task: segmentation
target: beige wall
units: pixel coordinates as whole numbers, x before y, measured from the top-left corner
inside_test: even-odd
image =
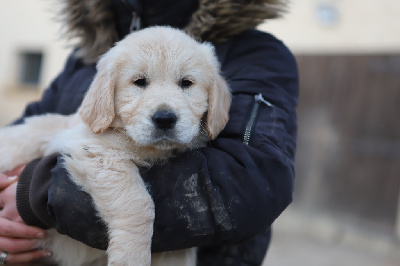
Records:
[[[290,48],[296,53],[334,53],[338,52],[347,53],[400,53],[400,1],[395,0],[293,0],[290,6],[291,11],[283,19],[272,21],[262,25],[261,29],[274,33],[277,37],[285,41]],[[322,14],[320,8],[323,4],[333,7],[337,12],[337,21],[327,26],[320,17]]]
[[[68,51],[65,47],[65,42],[61,40],[59,32],[60,26],[55,20],[56,1],[30,0],[0,0],[0,36],[1,36],[0,49],[0,125],[7,123],[19,115],[24,107],[26,102],[40,97],[41,90],[46,87],[61,69]],[[22,51],[42,51],[44,56],[39,85],[37,88],[22,88],[18,82],[19,64],[19,56]]]

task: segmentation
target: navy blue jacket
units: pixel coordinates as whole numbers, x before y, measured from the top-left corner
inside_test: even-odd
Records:
[[[296,63],[294,57],[281,41],[269,34],[251,29],[216,46],[216,53],[221,63],[223,75],[230,85],[233,96],[229,122],[220,135],[206,147],[190,151],[167,162],[141,171],[143,177],[155,202],[156,212],[152,250],[156,252],[199,246],[199,265],[261,265],[269,242],[271,224],[292,201],[296,136],[296,109],[298,94],[298,80]],[[105,249],[108,245],[104,224],[98,220],[89,195],[79,189],[69,181],[60,156],[54,155],[31,162],[21,176],[17,199],[21,215],[25,222],[44,227],[55,227],[59,231],[94,247]],[[25,117],[47,113],[71,114],[77,110],[96,72],[95,65],[87,65],[72,55],[68,60],[63,71],[45,92],[41,101],[30,104],[19,122]],[[28,192],[29,198],[23,197]]]

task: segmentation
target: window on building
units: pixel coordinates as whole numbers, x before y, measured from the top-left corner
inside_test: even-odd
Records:
[[[327,2],[322,2],[317,4],[316,14],[319,22],[324,26],[333,26],[339,22],[339,12],[335,4]]]
[[[35,86],[39,85],[41,69],[42,67],[43,53],[41,52],[22,52],[20,58],[20,73],[19,82],[24,85],[31,85]]]

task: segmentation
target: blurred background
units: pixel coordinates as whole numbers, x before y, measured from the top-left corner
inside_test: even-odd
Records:
[[[400,266],[400,0],[297,0],[290,5],[290,13],[281,19],[263,24],[260,29],[270,32],[285,42],[294,53],[298,61],[300,76],[300,100],[298,110],[298,147],[296,163],[297,172],[294,202],[273,225],[273,241],[264,265],[281,266],[328,266],[333,265]],[[66,56],[71,49],[61,37],[60,24],[56,22],[57,1],[25,0],[0,0],[0,126],[7,124],[20,115],[26,103],[39,98],[43,90],[62,68]]]

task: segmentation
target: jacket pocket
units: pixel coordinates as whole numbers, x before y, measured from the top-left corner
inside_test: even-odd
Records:
[[[271,108],[274,108],[273,104],[264,99],[263,95],[261,93],[254,95],[254,100],[249,117],[244,130],[243,137],[243,141],[247,146],[251,140],[252,134],[257,123],[258,113],[259,115],[260,106],[263,105],[267,106]]]

